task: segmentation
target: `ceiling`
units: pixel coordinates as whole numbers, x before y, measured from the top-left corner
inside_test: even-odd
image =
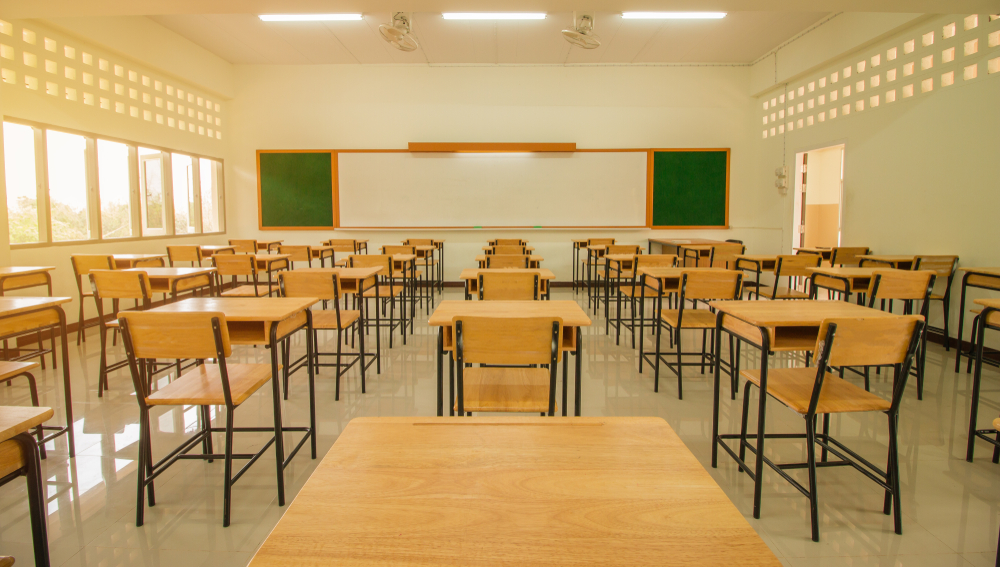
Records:
[[[365,13],[363,21],[315,22],[262,22],[253,14],[150,16],[155,21],[234,64],[503,64],[748,63],[827,16],[825,12],[735,12],[720,20],[679,21],[624,20],[619,13],[597,13],[595,31],[603,39],[600,47],[591,51],[572,46],[564,40],[559,31],[572,25],[572,13],[552,13],[544,20],[491,22],[444,20],[439,13],[414,13],[413,30],[421,49],[408,53],[391,48],[378,34],[378,25],[390,21],[390,13]]]

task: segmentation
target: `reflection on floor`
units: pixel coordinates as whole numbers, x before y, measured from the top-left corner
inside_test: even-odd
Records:
[[[964,462],[971,377],[951,372],[954,356],[935,344],[929,347],[925,401],[917,402],[912,381],[901,410],[900,431],[904,535],[894,535],[891,517],[882,515],[882,491],[851,468],[831,468],[819,470],[821,543],[810,541],[808,500],[766,468],[761,520],[751,518],[753,483],[724,455],[718,469],[711,469],[711,379],[694,368],[685,370],[685,400],[677,400],[675,375],[662,368],[660,393],[654,393],[649,367],[639,375],[637,357],[625,333],[620,347],[604,333],[603,317],[593,316],[595,325],[584,331],[583,415],[660,416],[668,421],[785,565],[994,565],[1000,519],[1000,466],[990,463],[991,449],[981,442],[974,464]],[[48,501],[49,538],[53,565],[245,565],[283,513],[276,500],[273,453],[269,452],[234,486],[232,527],[222,528],[222,464],[182,460],[157,479],[157,505],[146,510],[146,525],[135,528],[135,510],[138,409],[128,371],[113,373],[105,398],[96,397],[99,340],[93,329],[85,346],[71,348],[77,458],[68,460],[64,437],[51,444],[43,465]],[[384,353],[381,376],[369,375],[367,393],[362,396],[357,368],[344,378],[341,402],[335,402],[332,370],[325,368],[316,381],[320,459],[328,451],[347,422],[357,416],[434,415],[436,331],[426,326],[426,314],[418,314],[414,335]],[[32,565],[30,524],[23,482],[14,482],[0,489],[0,554],[15,555],[19,564]],[[834,417],[831,432],[870,460],[884,465],[888,437],[883,415]],[[176,408],[153,412],[153,455],[165,455],[197,422],[196,408]],[[236,412],[236,425],[272,425],[270,389],[265,387]],[[307,423],[306,381],[302,372],[294,377],[284,415],[293,425]],[[317,464],[303,451],[285,472],[289,501],[296,494]],[[773,403],[768,414],[768,431],[802,432],[801,417]],[[1000,409],[995,369],[988,369],[984,381],[982,424],[988,424]],[[766,453],[775,460],[804,459],[801,441],[771,442]],[[42,374],[43,405],[62,407],[61,387],[51,368]],[[0,405],[30,405],[27,388],[19,384],[0,388]],[[731,402],[724,387],[722,431],[737,431],[740,402]],[[264,442],[266,434],[237,435],[237,452],[253,452]],[[268,361],[267,350],[237,347],[234,354],[243,361]],[[888,397],[886,378],[877,377],[872,390]],[[744,351],[743,368],[755,368],[755,356]],[[556,288],[552,299],[572,299],[571,292]],[[448,290],[446,298],[461,299],[459,292]],[[120,341],[112,357],[124,355]],[[804,480],[805,470],[791,473]]]

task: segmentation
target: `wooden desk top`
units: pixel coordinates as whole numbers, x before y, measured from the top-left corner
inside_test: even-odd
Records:
[[[1000,277],[1000,268],[996,267],[962,267],[958,269],[974,274],[979,275],[996,277]]]
[[[591,321],[577,302],[569,300],[543,301],[472,301],[446,300],[441,302],[429,318],[429,326],[451,326],[455,317],[466,316],[489,317],[561,317],[564,326],[573,327],[591,326]]]
[[[731,271],[725,268],[693,267],[639,267],[637,271],[639,275],[647,275],[654,278],[667,279],[680,278],[683,272],[700,271],[711,271],[720,272]]]
[[[0,443],[8,440],[45,422],[53,416],[53,409],[46,407],[0,406]]]
[[[161,254],[114,254],[112,255],[115,261],[135,261],[148,259],[161,258],[167,257],[166,252]]]
[[[297,272],[317,272],[333,274],[338,273],[341,279],[358,280],[363,280],[371,277],[381,272],[383,268],[375,267],[358,267],[352,268],[343,267],[339,268],[301,268],[294,271]]]
[[[188,268],[177,267],[173,268],[169,267],[156,267],[152,268],[133,268],[121,271],[138,272],[146,272],[150,279],[160,279],[171,280],[198,275],[215,273],[216,269],[211,267],[200,267]]]
[[[202,245],[198,247],[204,252],[219,252],[225,250],[231,250],[235,251],[235,246],[225,245]]]
[[[548,269],[534,268],[536,269],[512,268],[497,268],[491,269],[470,268],[463,269],[460,275],[460,279],[465,280],[473,280],[477,279],[480,273],[519,273],[538,274],[540,280],[550,280],[555,279],[554,273]]]
[[[879,262],[891,263],[912,262],[916,259],[917,255],[859,255],[858,258],[861,259]]]
[[[712,245],[725,244],[725,242],[711,239],[690,238],[686,239],[647,239],[652,243],[663,244],[675,246],[696,245]]]
[[[13,266],[4,266],[0,268],[0,278],[30,275],[47,272],[55,269],[55,267],[48,266],[46,267],[35,267]]]
[[[155,308],[149,311],[177,313],[182,312],[223,312],[229,321],[267,322],[281,321],[293,315],[310,307],[320,300],[313,298],[276,298],[272,297],[246,298],[208,297],[210,298],[190,298]]]
[[[597,565],[635,567],[673,565],[777,567],[780,562],[667,423],[659,417],[566,418],[562,417],[356,418],[351,421],[252,559],[250,567],[333,566],[472,566],[515,565],[527,567]]]
[[[44,308],[52,308],[72,301],[71,297],[23,297],[5,296],[0,298],[0,315],[9,316]]]
[[[539,262],[544,261],[544,257],[533,255],[529,255],[529,262]],[[476,257],[476,262],[485,262],[487,257],[490,257],[486,255],[480,255]]]
[[[795,300],[791,301],[761,301],[710,301],[711,306],[725,313],[758,327],[799,326],[818,326],[824,319],[841,317],[852,318],[895,317],[892,314],[842,301]]]

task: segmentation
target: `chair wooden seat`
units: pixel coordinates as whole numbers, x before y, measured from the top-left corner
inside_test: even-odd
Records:
[[[817,407],[816,414],[824,414],[881,411],[890,410],[891,402],[867,391],[827,371]],[[768,371],[768,394],[799,414],[806,415],[810,400],[816,381],[817,369],[813,367],[801,368],[773,368]],[[742,370],[739,375],[760,387],[760,369]]]
[[[771,287],[761,285],[758,289],[760,294],[778,299],[807,299],[810,297],[808,293],[785,287],[779,287],[773,295],[770,294]]]
[[[550,379],[549,370],[542,368],[525,368],[472,367],[464,369],[464,411],[469,412],[547,412],[549,408],[549,391]]]
[[[944,298],[944,294],[935,293],[931,293],[929,296],[930,301],[931,300],[943,300]]]
[[[36,362],[24,362],[0,361],[0,381],[4,381],[10,378],[14,377],[23,373],[28,372],[40,367],[40,364]]]
[[[267,297],[272,289],[272,286],[259,284],[257,285],[243,285],[226,291],[221,294],[221,296],[228,297]]]
[[[215,405],[226,405],[223,389],[223,384],[218,365],[212,364],[203,364],[185,373],[167,385],[160,388],[146,399],[147,405],[194,405],[198,406]],[[237,406],[241,404],[271,379],[271,364],[227,364],[228,375],[233,404]]]
[[[391,296],[396,296],[402,294],[404,290],[403,285],[388,286],[390,285],[379,285],[366,289],[363,294],[363,297],[368,298],[373,298],[377,297],[382,298],[388,298]]]
[[[685,309],[683,317],[682,328],[687,329],[693,328],[697,329],[716,328],[716,314],[704,309]],[[673,328],[677,328],[679,310],[662,310],[661,315],[662,320],[668,325]]]
[[[340,310],[340,327],[337,323],[337,312],[333,310],[314,310],[312,313],[313,329],[332,329],[347,328],[361,317],[361,313],[357,310]]]

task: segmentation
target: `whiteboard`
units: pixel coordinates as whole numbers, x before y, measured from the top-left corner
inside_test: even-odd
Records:
[[[338,153],[340,226],[346,228],[397,227],[641,227],[646,225],[647,155],[645,151],[619,152],[525,153]]]

